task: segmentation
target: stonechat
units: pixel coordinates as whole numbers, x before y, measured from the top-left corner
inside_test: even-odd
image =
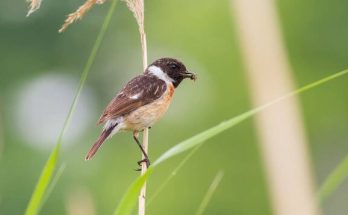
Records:
[[[125,86],[110,102],[105,109],[98,122],[98,125],[104,123],[104,126],[101,134],[88,153],[85,159],[89,160],[93,157],[105,140],[111,137],[120,131],[133,131],[133,137],[144,155],[145,159],[138,161],[139,166],[144,161],[149,167],[150,163],[148,156],[144,150],[138,139],[139,132],[143,131],[146,128],[150,127],[165,114],[171,102],[175,90],[185,78],[196,79],[196,75],[192,73],[188,72],[184,64],[177,60],[172,58],[162,58],[155,61],[146,68],[145,72],[129,81]]]

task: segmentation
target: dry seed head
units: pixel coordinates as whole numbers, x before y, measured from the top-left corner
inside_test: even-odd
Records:
[[[99,4],[103,4],[106,0],[97,0],[96,3]]]
[[[142,33],[144,33],[144,4],[143,0],[124,0],[126,3],[128,7],[132,12],[136,20],[139,27],[139,31]]]
[[[69,14],[67,18],[62,26],[59,30],[59,34],[60,33],[67,29],[66,28],[74,22],[80,19],[91,9],[94,4],[102,4],[107,0],[87,0],[84,4],[79,7],[75,12]]]
[[[41,4],[42,0],[26,0],[29,4],[29,10],[26,16],[28,17],[29,15],[39,9]]]

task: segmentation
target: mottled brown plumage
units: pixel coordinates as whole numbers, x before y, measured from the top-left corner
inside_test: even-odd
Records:
[[[155,76],[150,74],[144,74],[134,78],[123,88],[121,92],[117,94],[115,98],[108,104],[100,118],[98,124],[104,123],[105,121],[121,116],[128,114],[133,111],[140,107],[150,103],[161,97],[166,90],[167,87],[165,81],[159,79]],[[139,95],[137,98],[134,96]]]
[[[149,166],[149,160],[140,143],[137,138],[137,133],[141,131],[145,128],[151,126],[165,114],[172,100],[175,88],[180,84],[183,79],[188,78],[195,80],[196,76],[186,70],[186,67],[178,60],[170,58],[162,58],[152,63],[143,74],[136,77],[129,81],[126,85],[110,102],[105,109],[98,122],[98,124],[105,123],[105,125],[101,135],[92,147],[86,156],[86,160],[91,159],[105,140],[119,131],[126,130],[133,131],[133,136],[143,153],[146,159],[145,160]]]

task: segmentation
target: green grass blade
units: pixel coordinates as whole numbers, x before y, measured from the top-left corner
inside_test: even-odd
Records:
[[[201,203],[197,210],[196,215],[202,215],[210,201],[212,197],[220,183],[224,175],[225,174],[221,171],[220,170],[213,180],[210,186]]]
[[[178,144],[167,151],[158,158],[153,164],[150,168],[151,172],[138,177],[136,180],[127,191],[117,208],[115,214],[121,215],[125,215],[130,214],[131,210],[122,210],[121,213],[119,208],[124,208],[131,205],[134,206],[136,199],[137,195],[141,188],[140,183],[145,182],[147,178],[156,167],[158,165],[168,159],[173,157],[194,147],[230,128],[237,125],[269,107],[282,101],[290,97],[297,95],[314,88],[319,86],[330,81],[338,78],[348,73],[348,69],[347,69],[316,81],[298,89],[287,94],[266,104],[259,107],[253,109],[221,123],[194,136]]]
[[[320,187],[318,192],[318,196],[321,201],[323,201],[329,197],[347,177],[348,175],[348,156],[346,156],[343,160],[328,176]]]
[[[51,179],[51,178],[56,166],[57,160],[61,146],[61,144],[60,143],[55,146],[55,147],[51,154],[50,154],[49,158],[44,167],[38,181],[33,193],[26,210],[25,214],[28,215],[33,215],[38,214],[41,204],[43,197]]]
[[[324,78],[300,88],[261,106],[253,109],[237,116],[229,120],[223,122],[218,125],[213,127],[194,136],[178,144],[170,149],[166,152],[158,159],[154,162],[154,166],[162,162],[167,159],[168,159],[189,149],[203,142],[232,127],[262,111],[269,107],[282,101],[288,98],[306,91],[314,88],[331,80],[335,79],[344,75],[348,73],[348,69],[343,71],[339,72]]]
[[[185,156],[177,166],[170,174],[161,184],[154,193],[151,197],[147,202],[147,206],[151,204],[151,203],[166,186],[170,181],[177,173],[196,152],[202,145],[198,145]]]
[[[114,215],[120,215],[131,214],[135,204],[135,200],[136,200],[142,187],[146,181],[148,177],[152,172],[153,169],[150,166],[146,172],[146,173],[142,175],[143,176],[137,178],[129,188],[116,209],[114,213]]]
[[[104,37],[112,16],[115,10],[117,0],[113,0],[109,10],[104,20],[103,24],[95,42],[86,64],[80,78],[79,85],[71,106],[65,121],[62,129],[58,137],[55,147],[51,153],[42,171],[27,207],[25,214],[28,215],[33,215],[38,214],[44,196],[47,191],[47,187],[51,181],[52,175],[56,167],[57,163],[57,159],[60,151],[62,139],[71,122],[72,116],[75,110],[81,93],[88,75],[91,67],[93,63],[97,52]]]
[[[51,182],[50,183],[44,196],[42,201],[41,202],[41,206],[44,205],[48,198],[50,196],[59,180],[65,169],[66,165],[64,162],[63,164],[61,164],[59,168],[57,170],[53,177]]]

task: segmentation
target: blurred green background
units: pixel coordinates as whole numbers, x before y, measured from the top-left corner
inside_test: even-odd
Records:
[[[84,1],[54,1],[44,0],[41,8],[26,19],[27,6],[24,1],[1,0],[0,5],[0,214],[22,214],[26,206],[44,164],[61,128],[76,89],[80,75],[109,6],[110,2],[95,7],[80,21],[61,34],[57,32],[67,14],[75,10]],[[196,72],[199,78],[196,82],[186,81],[177,90],[173,104],[165,117],[150,130],[150,156],[153,160],[173,145],[224,120],[250,109],[250,100],[233,17],[228,0],[175,1],[153,0],[145,2],[146,31],[148,40],[149,62],[164,56],[175,57],[182,60],[190,70]],[[142,68],[138,30],[134,19],[124,3],[118,3],[112,22],[94,63],[76,113],[64,141],[60,161],[66,163],[66,169],[53,192],[42,209],[42,214],[72,214],[75,208],[83,207],[92,214],[111,214],[128,186],[138,174],[134,170],[141,154],[129,133],[119,134],[107,142],[92,161],[84,162],[84,156],[101,131],[95,124],[104,107],[127,80],[141,72]],[[257,140],[252,120],[242,124],[210,140],[196,153],[170,183],[148,207],[148,214],[194,214],[215,175],[221,169],[226,174],[206,210],[206,214],[271,214],[271,208]],[[343,0],[323,1],[295,1],[276,1],[284,39],[293,69],[296,85],[301,86],[340,70],[347,68],[348,32],[348,2]],[[300,96],[316,185],[320,184],[327,175],[342,159],[348,153],[348,96],[347,76]],[[324,215],[347,214],[348,183],[344,183],[322,206]],[[163,165],[151,176],[148,186],[149,198],[185,155],[180,155]]]

